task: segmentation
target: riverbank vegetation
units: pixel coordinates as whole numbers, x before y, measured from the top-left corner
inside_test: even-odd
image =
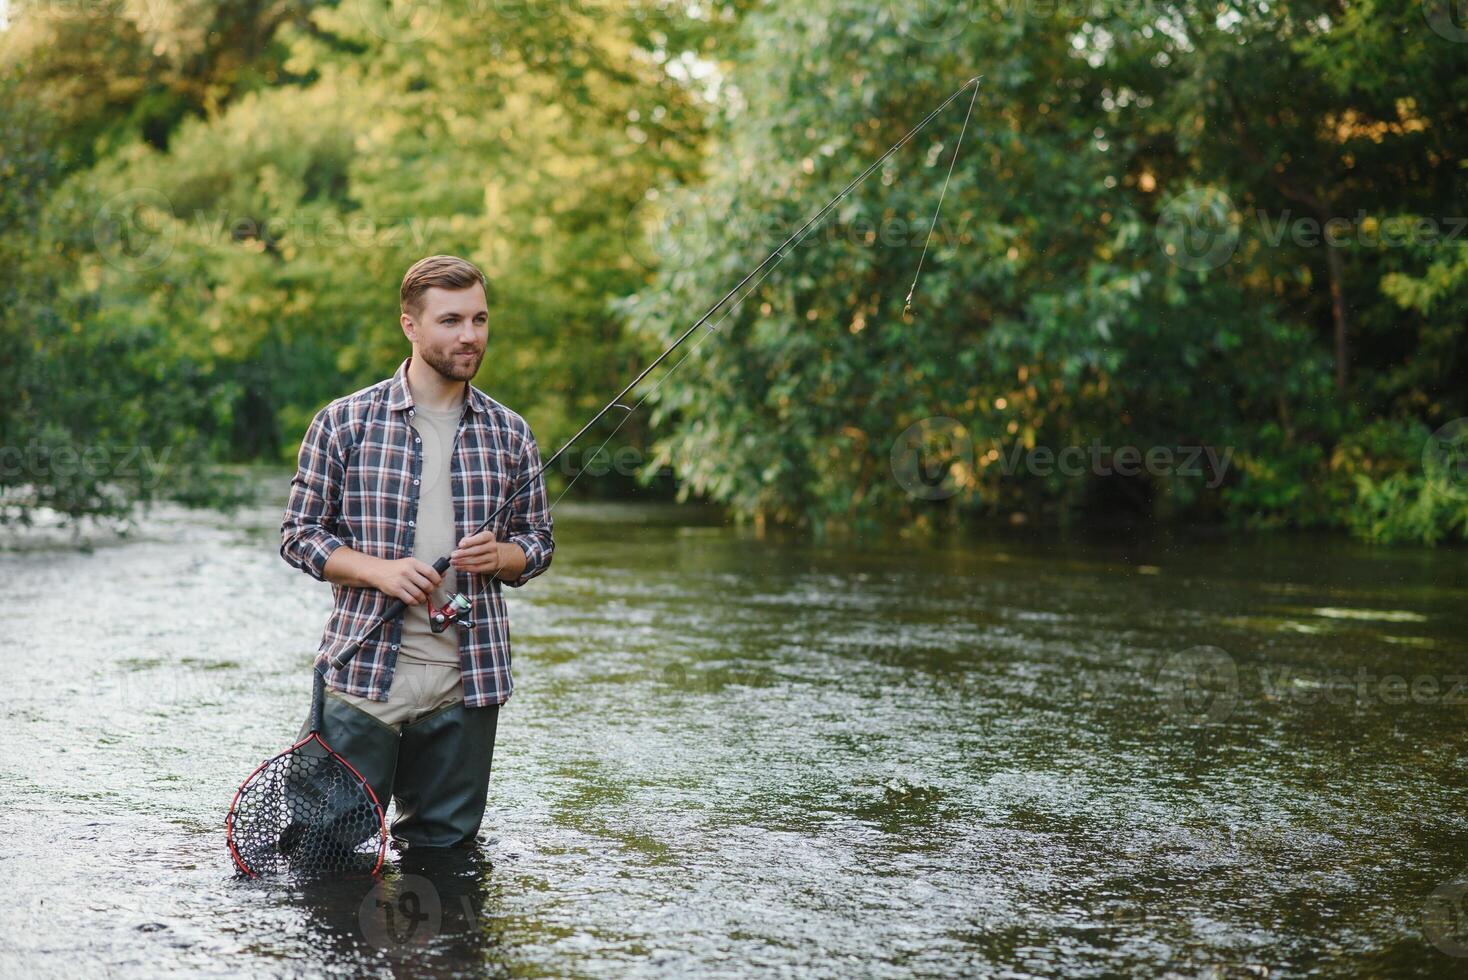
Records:
[[[0,38],[0,486],[10,521],[42,506],[76,517],[121,511],[157,493],[206,503],[230,492],[215,464],[291,461],[308,419],[327,400],[388,375],[404,355],[395,298],[402,271],[422,254],[453,252],[476,260],[491,278],[492,353],[477,383],[527,417],[548,452],[802,221],[970,75],[984,75],[910,314],[903,309],[969,102],[960,100],[759,282],[628,419],[575,492],[620,495],[644,483],[726,504],[738,516],[819,530],[949,526],[970,518],[1062,522],[1102,517],[1341,529],[1373,541],[1468,539],[1468,131],[1468,35],[1443,9],[1414,2],[958,4],[925,21],[906,4],[844,0],[680,6],[650,0],[277,3],[106,0],[93,4],[13,3]],[[584,452],[552,478],[563,485],[587,459]]]

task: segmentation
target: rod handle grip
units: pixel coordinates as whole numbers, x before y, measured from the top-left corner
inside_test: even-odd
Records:
[[[384,625],[402,615],[406,611],[407,605],[400,599],[393,599],[385,609],[372,628],[331,659],[331,664],[334,669],[340,670],[355,657],[363,643],[373,635]],[[450,566],[450,556],[445,555],[436,560],[433,567],[440,576],[446,573]]]

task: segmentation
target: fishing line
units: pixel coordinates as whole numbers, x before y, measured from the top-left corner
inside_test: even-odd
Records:
[[[749,298],[790,253],[786,252],[748,289],[744,296],[730,306],[719,319],[709,326],[706,331],[627,412],[608,436],[591,455],[592,460],[606,446],[635,411],[690,357],[696,352],[700,345],[716,332],[724,320],[741,308],[743,303]],[[547,509],[548,511],[553,508],[585,471],[584,467],[577,473]]]
[[[905,300],[904,316],[909,316],[912,311],[912,300],[916,290],[931,239],[953,172],[977,97],[978,89],[976,84],[955,149],[935,210],[910,290]]]
[[[854,189],[862,183],[887,160],[910,141],[970,87],[975,88],[968,111],[971,116],[982,76],[975,76],[959,87],[867,167],[717,301],[696,321],[650,363],[561,447],[507,496],[471,534],[477,534],[488,528],[520,493],[535,482],[573,445],[614,407],[625,408],[621,401],[690,337],[708,322],[719,309],[754,281],[756,289],[783,260],[788,246],[803,239],[806,234]],[[340,670],[358,653],[362,645],[387,623],[403,614],[408,605],[401,600],[395,598],[363,633],[330,659],[331,666]],[[441,575],[449,569],[450,557],[444,556],[434,563],[433,568]],[[960,147],[956,144],[955,153],[943,189],[945,196]],[[719,319],[700,342],[713,332],[733,310],[739,308],[737,303]],[[917,284],[916,276],[907,298],[907,312]],[[929,240],[936,225],[937,211],[929,231]],[[488,581],[492,582],[499,577],[497,571]],[[965,132],[969,121],[966,115],[964,126]],[[774,266],[766,269],[772,260],[776,260]],[[622,421],[631,416],[628,410]],[[677,364],[688,358],[686,354]],[[752,294],[753,288],[745,296]]]
[[[750,298],[791,252],[783,251],[790,242],[788,240],[776,250],[780,256],[739,299],[729,307],[719,319],[709,326],[708,331],[660,378],[656,384],[631,407],[604,441],[593,452],[589,458],[595,459],[630,417],[698,348],[731,314],[739,310],[743,303]],[[909,293],[905,297],[904,316],[911,314],[911,302],[916,291],[929,245],[950,183],[978,94],[978,82],[983,76],[977,76],[963,86],[932,115],[939,111],[971,84],[975,89],[970,102],[940,194]],[[580,469],[567,485],[548,507],[548,511],[554,508],[586,470]],[[837,201],[868,176],[875,169],[875,165],[838,195]],[[899,148],[929,120],[925,120],[891,149]],[[797,245],[804,240],[803,236],[793,243]]]

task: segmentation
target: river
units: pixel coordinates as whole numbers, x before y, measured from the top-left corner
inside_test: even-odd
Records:
[[[642,505],[562,505],[552,570],[510,597],[517,691],[502,713],[482,847],[463,857],[391,863],[381,880],[319,885],[238,880],[224,846],[223,816],[236,787],[261,759],[289,745],[309,703],[309,661],[331,600],[328,591],[278,558],[280,494],[231,515],[161,506],[125,538],[45,548],[38,532],[10,533],[0,559],[7,712],[0,758],[0,972],[7,976],[786,976],[1438,976],[1468,972],[1468,819],[1464,805],[1468,708],[1468,555],[1455,550],[1375,549],[1331,536],[1176,534],[1068,536],[1015,531],[934,545],[809,542],[733,528],[701,511]]]

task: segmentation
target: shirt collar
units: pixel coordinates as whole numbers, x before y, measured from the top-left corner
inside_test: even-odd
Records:
[[[392,410],[405,410],[413,407],[414,403],[406,376],[411,356],[401,363],[389,382],[387,407]],[[469,384],[466,400],[470,408],[481,414],[490,414],[490,398],[471,384]]]

